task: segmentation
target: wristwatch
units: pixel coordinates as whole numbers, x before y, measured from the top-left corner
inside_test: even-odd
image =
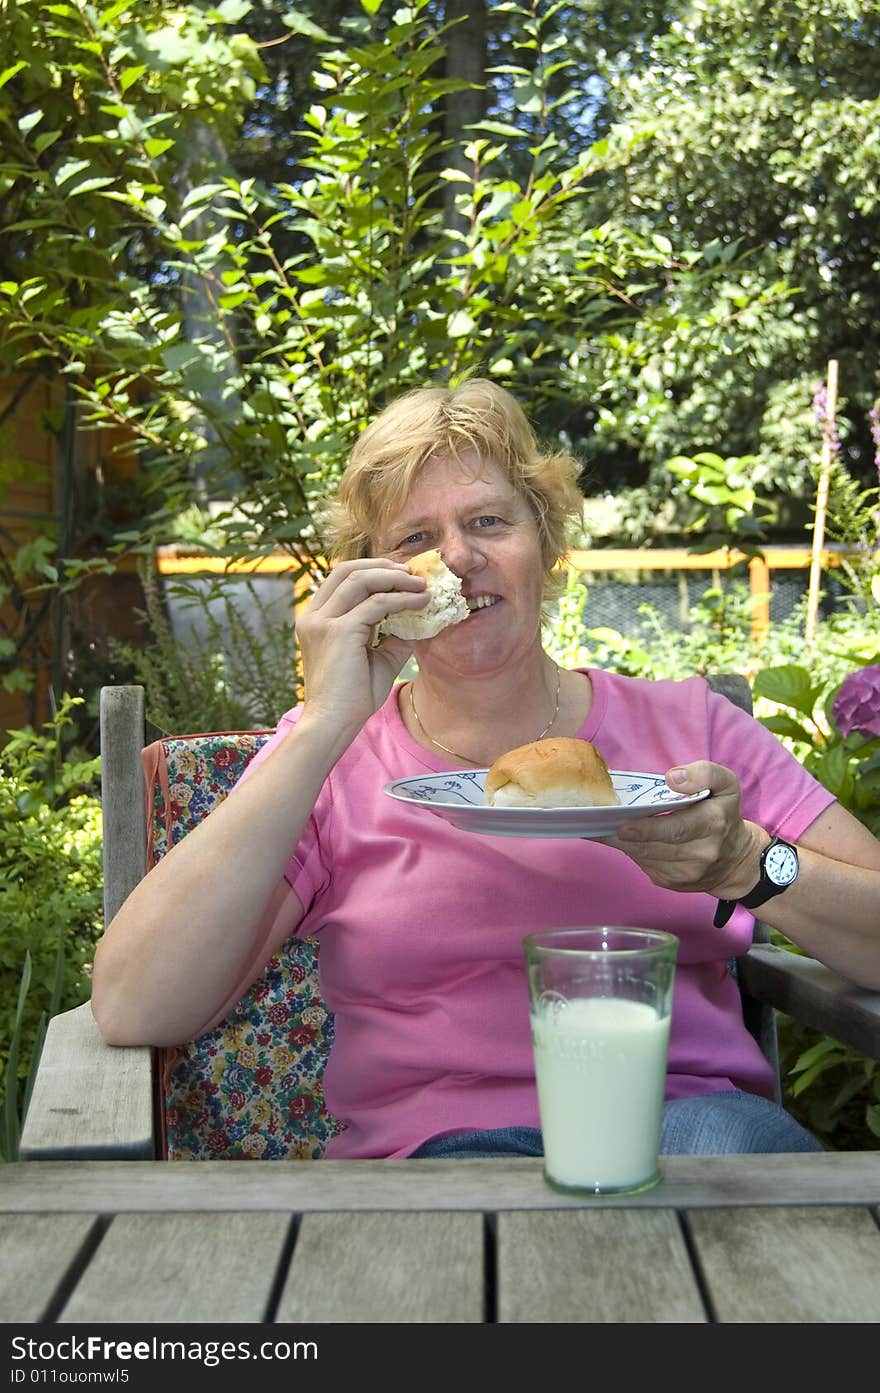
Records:
[[[760,857],[760,877],[753,889],[736,900],[719,900],[713,922],[715,927],[723,927],[729,920],[738,903],[749,909],[754,909],[785,890],[797,879],[799,868],[798,854],[794,845],[774,836]]]

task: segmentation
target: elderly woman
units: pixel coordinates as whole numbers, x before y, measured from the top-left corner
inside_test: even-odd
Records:
[[[320,935],[322,988],[335,1017],[336,1039],[324,1080],[327,1105],[345,1127],[327,1150],[332,1158],[541,1152],[522,948],[524,933],[549,926],[627,924],[673,931],[680,941],[662,1142],[666,1153],[818,1150],[818,1143],[773,1102],[772,1072],[745,1028],[727,962],[752,941],[752,909],[815,956],[859,984],[880,988],[880,845],[765,729],[694,677],[681,682],[630,679],[592,669],[561,671],[541,646],[541,608],[581,501],[573,459],[541,450],[515,399],[491,382],[472,379],[457,387],[417,389],[392,403],[359,438],[327,520],[336,563],[297,624],[306,684],[303,704],[287,714],[229,798],[159,863],[118,912],[95,956],[92,1004],[98,1026],[112,1044],[170,1044],[193,1038],[225,1015],[289,935]],[[676,792],[711,789],[711,797],[664,816],[623,825],[613,840],[543,840],[472,835],[382,796],[394,777],[488,764],[509,749],[551,735],[593,740],[611,767],[663,771]],[[381,620],[425,606],[425,582],[406,568],[410,557],[435,548],[461,582],[470,615],[428,640],[373,639]],[[414,653],[419,673],[411,683],[395,681]],[[791,878],[786,889],[773,882],[777,859]]]

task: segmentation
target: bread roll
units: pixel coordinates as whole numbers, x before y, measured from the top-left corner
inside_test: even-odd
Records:
[[[461,591],[461,581],[444,563],[438,550],[429,550],[412,557],[407,564],[411,573],[426,579],[428,597],[424,608],[397,613],[383,620],[378,627],[379,632],[410,640],[431,638],[447,627],[468,617],[470,611]]]
[[[606,763],[597,749],[588,741],[571,738],[549,738],[517,747],[498,758],[487,772],[484,789],[484,800],[487,805],[502,807],[525,807],[548,808],[619,805],[620,800],[614,789]]]

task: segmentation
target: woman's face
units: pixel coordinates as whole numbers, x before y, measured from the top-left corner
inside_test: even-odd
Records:
[[[439,549],[446,565],[462,579],[462,590],[472,612],[469,618],[416,645],[420,663],[445,663],[460,672],[494,672],[516,660],[540,641],[540,617],[544,572],[538,528],[530,507],[496,464],[465,454],[460,462],[442,457],[428,464],[398,514],[385,523],[375,541],[376,554],[404,562],[427,549]]]

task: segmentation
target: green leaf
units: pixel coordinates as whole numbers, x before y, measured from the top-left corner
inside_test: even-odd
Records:
[[[18,122],[18,126],[22,134],[26,134],[43,119],[44,113],[41,108],[20,118]]]
[[[756,674],[753,685],[755,695],[765,697],[780,704],[789,706],[810,717],[815,704],[815,693],[810,673],[805,669],[794,663],[773,668],[763,669]]]
[[[92,168],[91,161],[82,159],[71,159],[62,163],[55,172],[55,184],[60,187],[80,173]]]
[[[513,125],[497,121],[485,120],[465,126],[466,130],[482,131],[502,136],[521,139],[523,133],[520,129]]]
[[[811,771],[829,791],[835,794],[844,805],[848,805],[851,780],[848,753],[841,744],[829,750],[811,764]]]
[[[362,9],[369,15],[373,16],[377,14],[381,7],[383,0],[360,0]]]
[[[0,88],[6,85],[10,80],[27,66],[26,61],[20,61],[0,72]]]
[[[61,131],[55,130],[40,133],[34,141],[34,149],[37,154],[42,154],[45,149],[49,148],[61,135]]]
[[[184,64],[188,59],[195,56],[201,41],[187,38],[176,29],[170,26],[149,34],[148,45],[160,61],[170,65]]]
[[[71,197],[101,189],[109,185],[113,184],[114,180],[110,177],[106,176],[94,176],[96,177],[86,178],[78,181],[69,187],[66,192],[66,197]]]
[[[463,338],[471,334],[477,327],[476,322],[466,310],[458,310],[450,316],[447,326],[447,330],[451,338]]]
[[[840,1050],[840,1046],[836,1041],[824,1036],[820,1041],[801,1054],[792,1068],[791,1072],[795,1073],[807,1070],[820,1060],[826,1059],[828,1055]]]
[[[225,23],[236,24],[253,9],[250,0],[223,0],[215,8]]]
[[[203,184],[192,188],[183,200],[182,209],[187,209],[196,204],[208,203],[219,193],[228,191],[226,185],[222,183]]]
[[[148,70],[147,65],[138,65],[125,68],[120,75],[119,81],[122,92],[126,91],[144,75]]]
[[[148,156],[154,158],[175,147],[175,141],[170,139],[153,138],[145,141],[144,147]]]
[[[800,724],[791,717],[783,714],[759,718],[762,724],[775,735],[784,736],[810,745],[814,742],[811,734]]]
[[[298,14],[294,11],[290,11],[281,17],[281,22],[294,32],[315,40],[319,42],[332,39],[330,34],[306,16]]]

